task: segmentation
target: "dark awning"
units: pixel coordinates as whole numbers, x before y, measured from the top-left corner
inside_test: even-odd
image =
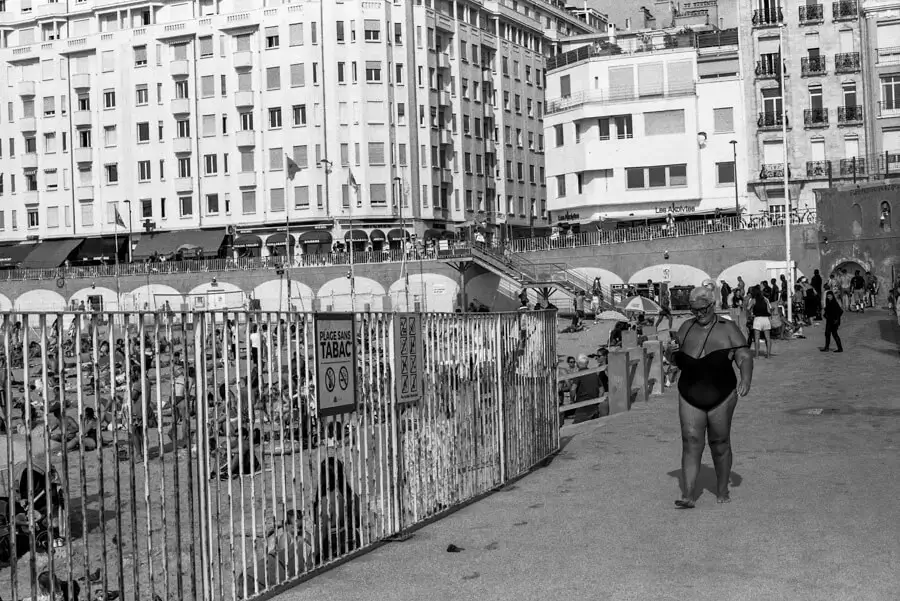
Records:
[[[85,239],[82,245],[78,248],[73,260],[78,261],[98,261],[103,260],[110,261],[114,261],[117,255],[128,240],[128,236],[119,236],[118,238],[114,237],[98,237]]]
[[[225,229],[216,229],[212,230],[193,230],[164,232],[142,236],[132,254],[134,260],[144,260],[156,255],[165,256],[173,253],[180,247],[187,245],[199,247],[202,255],[208,257],[213,257],[217,256],[222,245],[226,233]]]
[[[426,242],[431,239],[436,239],[441,237],[442,231],[433,229],[428,229],[423,233],[423,238]]]
[[[389,231],[387,235],[388,242],[394,242],[399,241],[410,238],[410,233],[400,228],[396,228]]]
[[[373,243],[378,242],[382,242],[386,240],[386,236],[382,230],[378,229],[373,229],[368,236]]]
[[[22,261],[22,268],[39,269],[56,268],[63,264],[72,252],[85,240],[82,238],[68,239],[48,240],[37,245],[33,251]]]
[[[345,233],[345,241],[348,242],[360,243],[369,241],[369,236],[365,231],[358,229],[354,229]]]
[[[322,230],[311,230],[301,233],[299,237],[301,243],[308,244],[331,244],[333,239],[329,232]]]
[[[262,241],[259,236],[251,234],[244,234],[235,238],[232,247],[237,250],[262,248]]]
[[[35,248],[36,244],[5,244],[0,246],[0,267],[14,267],[27,257]]]
[[[451,240],[455,239],[457,235],[456,232],[455,232],[447,230],[441,234],[440,238],[446,240]]]
[[[266,246],[271,247],[282,247],[286,246],[286,240],[288,239],[288,235],[282,232],[278,232],[268,237],[265,242]],[[290,235],[289,240],[290,246],[293,247],[296,241],[294,237]]]

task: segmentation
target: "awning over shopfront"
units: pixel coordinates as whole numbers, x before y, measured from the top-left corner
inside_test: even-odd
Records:
[[[441,230],[431,229],[427,229],[423,235],[423,239],[426,241],[433,239],[439,239],[443,233]]]
[[[377,243],[386,241],[386,235],[381,229],[375,229],[370,232],[369,237],[372,243]]]
[[[409,240],[410,236],[409,232],[399,228],[391,229],[387,234],[387,240],[390,242],[395,242],[405,240]]]
[[[291,247],[293,247],[296,242],[294,236],[289,236],[285,233],[279,232],[270,236],[266,239],[265,244],[268,247],[285,247],[288,240]]]
[[[218,255],[226,233],[225,229],[172,231],[147,235],[143,234],[132,254],[134,260],[145,260],[156,255],[165,256],[174,254],[179,248],[189,246],[199,248],[199,254],[204,257],[210,258]]]
[[[236,250],[259,249],[262,245],[262,241],[259,236],[251,234],[245,234],[236,237],[233,242],[232,247]]]
[[[8,268],[15,267],[25,259],[35,248],[36,244],[6,244],[0,245],[0,268]]]
[[[353,229],[345,234],[345,242],[361,243],[365,243],[369,241],[369,236],[365,231],[358,229]]]
[[[40,243],[34,249],[22,262],[21,268],[32,269],[46,269],[59,267],[64,263],[77,247],[83,243],[84,238],[78,238],[74,239],[70,239],[48,240]]]
[[[331,245],[333,238],[329,232],[321,230],[310,230],[300,234],[299,239],[302,244],[314,244]]]
[[[98,237],[85,239],[83,243],[77,250],[72,261],[79,261],[83,262],[92,261],[103,261],[114,262],[117,255],[121,256],[121,250],[128,242],[128,235],[115,237]]]

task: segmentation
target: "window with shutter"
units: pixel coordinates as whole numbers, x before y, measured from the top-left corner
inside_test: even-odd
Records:
[[[387,202],[387,195],[386,184],[370,184],[370,205],[375,207],[380,206],[386,206]]]
[[[173,60],[178,61],[183,60],[187,60],[187,44],[176,44],[172,46],[173,56]]]
[[[282,148],[273,148],[269,150],[269,157],[270,171],[278,171],[283,169],[283,153]]]
[[[364,22],[364,37],[365,41],[375,42],[380,40],[380,21],[367,19]]]
[[[103,72],[111,72],[115,70],[115,55],[114,51],[103,51],[101,55],[101,59],[102,69]]]
[[[309,186],[296,186],[294,189],[294,202],[295,208],[305,209],[309,209]]]
[[[237,52],[251,52],[251,35],[241,35],[239,36],[235,36],[235,40],[236,42],[235,47]]]
[[[252,91],[252,74],[243,72],[238,74],[238,91]]]
[[[301,168],[308,168],[308,146],[304,145],[298,146],[293,146],[293,159],[296,164]]]
[[[242,212],[245,214],[254,214],[256,211],[256,198],[254,190],[243,190],[242,193]]]
[[[566,98],[571,95],[571,81],[569,75],[564,75],[560,77],[560,93],[561,97]]]
[[[273,67],[268,67],[266,71],[267,87],[268,90],[276,90],[280,89],[280,67],[277,66]]]
[[[254,154],[252,150],[246,151],[241,151],[241,171],[244,173],[255,172],[255,163]]]
[[[629,99],[634,97],[634,70],[632,66],[612,68],[609,69],[609,95],[611,99]]]
[[[202,37],[199,39],[200,53],[200,57],[209,57],[214,54],[213,39],[210,35],[206,37]]]
[[[55,115],[55,96],[50,96],[48,97],[44,97],[43,102],[44,108],[44,112],[45,116],[51,116]]]
[[[216,117],[213,113],[212,115],[203,115],[202,120],[202,135],[205,137],[216,136]]]
[[[299,23],[290,24],[289,29],[289,40],[290,46],[296,46],[303,45],[303,24]]]
[[[284,188],[274,188],[270,190],[270,210],[273,212],[283,212],[285,208],[285,203]]]
[[[734,124],[733,107],[727,107],[723,108],[714,108],[714,133],[730,133],[734,131]]]
[[[291,64],[290,67],[291,87],[301,87],[305,85],[305,73],[304,64],[299,63],[297,64]]]
[[[682,92],[692,89],[694,85],[694,80],[693,61],[673,61],[666,64],[667,78],[667,88],[670,93],[675,92]]]
[[[385,146],[383,142],[369,142],[368,144],[369,166],[385,165]]]
[[[890,23],[879,23],[877,26],[877,43],[879,56],[900,53],[900,22],[892,22]]]
[[[340,158],[342,166],[349,166],[350,159],[349,144],[347,143],[342,143],[340,146]]]
[[[645,135],[649,136],[658,135],[662,135],[681,134],[685,132],[685,116],[683,108],[678,110],[674,110],[650,112],[644,113],[645,131]]]
[[[214,76],[211,75],[207,76],[201,76],[201,96],[206,99],[215,95],[215,83]]]
[[[644,97],[662,95],[664,90],[663,85],[663,63],[650,63],[638,65],[638,86],[639,96]]]

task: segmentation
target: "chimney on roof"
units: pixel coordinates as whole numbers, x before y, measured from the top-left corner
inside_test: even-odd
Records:
[[[608,40],[610,44],[615,45],[616,43],[616,28],[614,23],[607,23]]]

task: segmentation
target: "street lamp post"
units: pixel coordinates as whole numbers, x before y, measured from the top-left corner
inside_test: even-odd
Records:
[[[730,142],[733,148],[733,170],[735,189],[735,198],[736,220],[737,225],[740,221],[739,195],[738,190],[737,163],[737,155],[736,151],[737,141],[732,139]]]
[[[130,200],[127,199],[123,201],[127,205],[129,218],[128,225],[129,229],[128,242],[128,262],[132,264],[132,245],[133,229],[132,222],[133,224],[132,215],[132,204]]]

